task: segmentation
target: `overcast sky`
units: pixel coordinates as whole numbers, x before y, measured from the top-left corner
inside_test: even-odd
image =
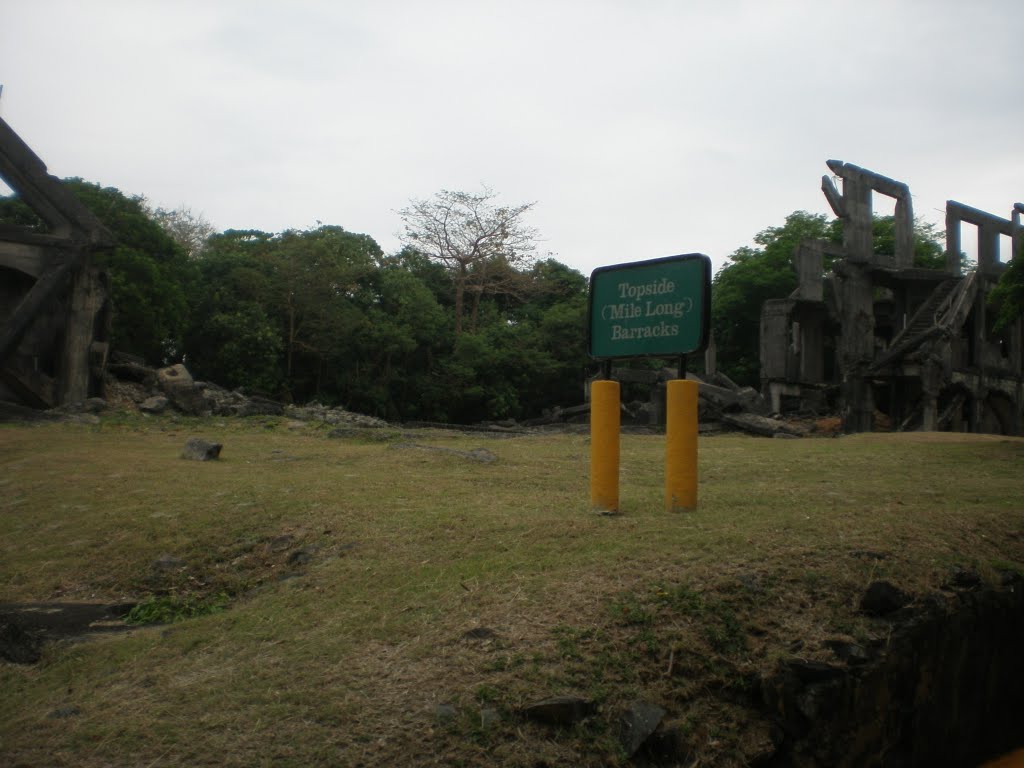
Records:
[[[189,206],[220,230],[307,228],[319,221],[373,236],[387,252],[396,250],[400,207],[442,189],[477,191],[486,183],[508,204],[536,201],[528,221],[544,236],[543,250],[587,274],[597,266],[690,252],[706,252],[719,268],[729,254],[796,209],[830,214],[819,185],[828,158],[850,162],[910,184],[916,215],[942,227],[948,198],[1006,217],[1024,194],[1024,8],[1018,0],[721,0],[371,1],[0,0],[0,114],[59,177],[77,176],[148,198],[155,207]],[[965,247],[976,235],[964,227]]]

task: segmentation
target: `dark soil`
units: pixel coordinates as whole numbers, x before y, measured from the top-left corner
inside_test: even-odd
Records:
[[[19,604],[0,604],[0,659],[18,663],[33,663],[38,662],[43,644],[57,640],[77,638],[93,634],[127,631],[130,627],[124,623],[124,618],[134,605],[130,603],[116,604],[70,603],[23,603]]]

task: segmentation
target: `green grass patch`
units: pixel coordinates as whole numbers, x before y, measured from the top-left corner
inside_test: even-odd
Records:
[[[884,640],[881,628],[857,612],[857,600],[872,579],[887,578],[917,597],[939,590],[956,567],[975,569],[992,584],[1024,562],[1023,440],[965,436],[867,435],[830,440],[777,441],[721,436],[700,443],[700,505],[695,512],[668,515],[663,509],[663,437],[626,435],[622,439],[622,515],[607,518],[589,510],[587,436],[542,435],[504,439],[437,431],[417,433],[408,440],[463,451],[484,447],[498,457],[494,464],[358,438],[328,438],[321,428],[290,429],[286,420],[176,420],[119,417],[94,425],[0,426],[0,602],[138,602],[137,629],[87,642],[49,645],[37,666],[0,665],[0,757],[5,765],[282,765],[616,765],[615,713],[636,697],[658,702],[676,722],[692,724],[696,758],[707,764],[735,761],[753,677],[791,655],[828,660],[824,639]],[[579,729],[553,730],[521,721],[515,714],[528,703],[556,695],[585,695],[601,706]],[[200,464],[178,458],[185,441],[195,435],[224,443],[220,461]],[[439,723],[437,707],[454,704],[456,717]]]
[[[221,612],[227,608],[230,598],[224,592],[207,597],[167,595],[150,597],[132,607],[125,617],[125,623],[133,625],[163,624],[176,622]]]

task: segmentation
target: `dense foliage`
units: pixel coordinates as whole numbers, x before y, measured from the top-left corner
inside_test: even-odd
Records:
[[[143,199],[74,178],[65,182],[117,237],[117,247],[98,256],[111,276],[114,307],[114,347],[160,365],[183,360],[197,378],[297,402],[315,400],[390,419],[458,422],[538,416],[546,408],[580,402],[585,371],[586,277],[554,259],[536,260],[533,254],[534,233],[521,219],[532,206],[496,207],[490,189],[479,195],[444,192],[403,209],[405,249],[388,256],[371,237],[332,226],[276,233],[231,230],[217,234],[204,219],[188,210],[152,210]],[[841,240],[840,222],[797,210],[781,226],[765,229],[754,238],[754,246],[737,249],[715,276],[712,294],[712,321],[720,368],[741,384],[758,385],[760,309],[766,299],[787,297],[797,285],[791,255],[803,239]],[[942,267],[944,254],[931,225],[916,226],[916,266]],[[42,223],[15,198],[0,198],[0,221],[39,229]],[[895,242],[892,216],[875,221],[875,248],[880,253],[891,253]],[[1006,313],[1024,305],[1008,279]]]
[[[990,295],[989,300],[996,315],[995,327],[997,331],[1004,328],[1024,314],[1024,249],[1013,254],[1008,268],[1003,274],[997,287]]]
[[[78,179],[70,179],[65,182],[81,201],[103,222],[116,238],[116,245],[112,250],[99,252],[97,260],[110,276],[112,300],[115,310],[113,319],[112,340],[114,348],[134,353],[154,362],[167,362],[180,356],[182,339],[188,317],[188,296],[194,281],[195,271],[184,250],[153,218],[144,198],[126,196],[115,188],[104,187]]]

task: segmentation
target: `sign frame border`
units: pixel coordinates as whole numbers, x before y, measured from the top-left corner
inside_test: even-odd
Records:
[[[588,304],[586,333],[587,353],[591,359],[599,361],[639,358],[666,358],[679,357],[702,352],[706,350],[709,342],[711,330],[711,258],[702,253],[688,253],[645,260],[608,265],[596,268],[591,273],[588,288]],[[701,298],[702,302],[700,339],[697,348],[683,352],[665,352],[621,355],[594,355],[593,350],[593,311],[594,287],[596,278],[603,273],[634,268],[642,268],[658,264],[694,260],[702,261],[704,278],[701,288]]]

